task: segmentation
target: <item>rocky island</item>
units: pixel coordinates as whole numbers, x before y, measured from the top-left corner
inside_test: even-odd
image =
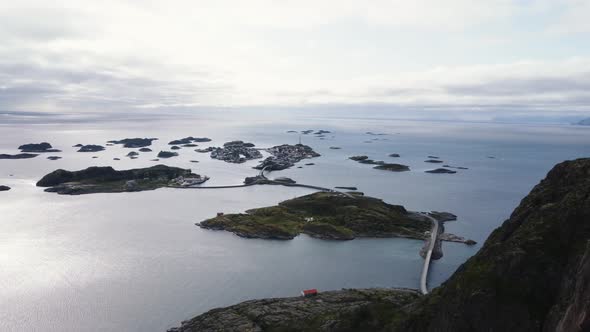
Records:
[[[590,330],[590,194],[590,157],[562,163],[554,167],[520,204],[506,221],[490,235],[479,252],[464,263],[447,281],[424,297],[415,292],[397,289],[345,290],[319,293],[311,297],[278,298],[248,301],[230,307],[215,309],[186,321],[180,327],[169,330],[177,332],[216,331],[329,331],[333,332],[364,331],[389,332],[452,331],[488,331],[492,332],[523,331],[581,332]]]
[[[126,139],[118,140],[114,140],[108,141],[108,143],[115,144],[122,144],[124,148],[140,148],[148,146],[151,146],[153,141],[159,139],[155,138],[124,138]]]
[[[309,159],[321,156],[309,146],[301,144],[292,145],[286,144],[282,145],[276,146],[266,149],[272,156],[267,158],[254,168],[257,169],[265,169],[269,171],[276,170],[281,170],[289,168],[293,166],[298,162],[304,159]]]
[[[259,150],[254,148],[255,145],[252,143],[247,143],[239,140],[237,141],[232,141],[224,143],[223,147],[219,147],[211,148],[211,158],[221,160],[230,163],[243,163],[249,160],[262,158],[262,155]],[[199,152],[207,152],[205,151],[200,151],[196,150]]]
[[[18,159],[28,159],[33,158],[38,156],[40,154],[24,153],[20,153],[18,154],[13,154],[15,155],[7,154],[0,154],[0,160],[3,159],[13,159],[11,160]]]
[[[368,156],[364,155],[361,155],[357,156],[353,156],[349,157],[349,159],[355,161],[359,162],[364,160],[368,160]]]
[[[152,166],[152,167],[119,171],[109,167],[90,167],[84,170],[76,171],[68,171],[60,169],[45,175],[36,185],[39,187],[48,187],[45,192],[55,192],[59,194],[75,195],[97,193],[108,193],[131,192],[150,190],[166,187],[185,187],[202,183],[209,178],[194,173],[189,169],[184,169],[162,165]]]
[[[442,166],[446,168],[457,169],[463,170],[467,170],[470,168],[459,166],[453,166],[446,164]]]
[[[211,152],[216,149],[213,147],[206,147],[208,148],[200,149],[195,149],[195,152],[202,153],[207,153]]]
[[[373,167],[374,169],[390,171],[395,172],[399,172],[410,171],[409,166],[395,163],[387,163],[383,161],[377,161],[370,159],[365,155],[361,155],[357,156],[353,156],[349,157],[349,159],[357,162],[362,164],[377,165]]]
[[[99,145],[82,145],[77,152],[97,152],[105,150],[105,149],[103,146]]]
[[[438,174],[454,174],[458,172],[445,168],[436,168],[438,169],[429,170],[425,171],[425,173]]]
[[[353,157],[349,157],[349,159],[356,161],[361,164],[378,165],[384,165],[386,164],[385,161],[376,160],[370,159],[369,160],[367,156],[351,156]]]
[[[181,327],[169,329],[168,332],[234,332],[283,331],[287,332],[304,331],[371,331],[373,326],[371,321],[359,324],[359,320],[366,315],[384,314],[397,311],[414,302],[421,296],[418,291],[403,289],[391,290],[393,289],[351,289],[322,292],[313,297],[298,297],[255,300],[245,302],[225,308],[212,310],[183,323]]]
[[[157,156],[159,158],[168,158],[175,157],[179,155],[177,152],[165,151],[160,151]]]
[[[55,149],[53,148],[51,144],[46,142],[41,142],[43,143],[37,143],[39,144],[33,143],[25,144],[18,147],[18,149],[22,152],[32,152],[36,153],[53,152],[61,152],[61,150]]]
[[[372,168],[374,168],[374,169],[390,171],[395,172],[399,172],[410,171],[410,170],[409,166],[400,164],[392,163],[386,163],[384,164],[378,165]]]
[[[197,146],[192,144],[193,143],[206,142],[210,142],[211,140],[210,138],[202,137],[194,137],[190,136],[188,137],[179,139],[171,141],[167,144],[172,145],[178,145]]]
[[[224,230],[232,232],[241,237],[289,240],[302,233],[318,238],[336,240],[350,240],[356,237],[402,237],[418,239],[426,239],[425,233],[431,229],[431,222],[422,215],[408,211],[402,206],[388,204],[379,199],[366,196],[356,193],[345,195],[341,193],[320,192],[281,202],[276,206],[248,210],[242,214],[226,214],[198,223],[201,228],[216,230]]]

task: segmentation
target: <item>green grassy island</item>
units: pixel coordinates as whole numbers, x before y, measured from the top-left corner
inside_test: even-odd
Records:
[[[55,192],[59,194],[75,195],[95,193],[107,193],[130,192],[152,190],[164,187],[185,187],[202,183],[206,181],[208,177],[192,173],[190,169],[185,169],[160,165],[152,167],[119,171],[109,167],[90,167],[86,169],[78,171],[68,171],[60,169],[45,175],[36,185],[39,187],[49,187],[44,191],[51,192]]]
[[[206,229],[231,231],[240,237],[289,240],[302,233],[318,238],[337,240],[350,240],[356,237],[401,237],[422,239],[426,237],[425,233],[431,229],[431,222],[426,218],[416,213],[407,211],[403,206],[388,204],[379,199],[365,196],[360,193],[353,193],[349,196],[339,193],[319,192],[285,201],[275,206],[252,209],[240,214],[223,214],[196,224]]]

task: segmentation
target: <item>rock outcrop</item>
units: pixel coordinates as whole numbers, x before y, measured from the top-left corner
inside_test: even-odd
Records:
[[[211,154],[211,158],[225,161],[231,163],[243,163],[249,160],[262,158],[262,155],[259,150],[254,148],[255,144],[241,141],[232,141],[224,143],[223,147],[218,147],[201,150],[197,149],[196,151],[201,152],[205,152],[210,149]]]
[[[103,146],[99,145],[94,145],[90,144],[92,145],[85,145],[81,146],[77,152],[97,152],[105,150],[105,149]]]
[[[588,265],[590,230],[590,159],[580,159],[561,163],[554,167],[520,204],[505,223],[493,232],[478,253],[461,266],[451,278],[440,287],[414,305],[407,320],[399,326],[400,330],[408,331],[582,331],[590,325],[590,305],[588,301],[590,273]]]
[[[38,156],[38,154],[26,153],[20,153],[18,154],[13,154],[15,155],[7,154],[0,154],[0,160],[5,159],[13,159],[11,160],[18,159],[28,159],[33,158]]]
[[[458,172],[449,169],[443,168],[436,168],[438,169],[429,170],[425,171],[425,173],[438,174],[454,174]]]
[[[389,171],[398,172],[408,171],[411,169],[406,165],[399,164],[393,163],[386,163],[384,164],[378,165],[374,167],[374,169],[385,170]]]
[[[192,173],[190,169],[184,169],[162,165],[152,166],[152,167],[119,171],[109,167],[90,167],[86,169],[78,171],[68,171],[60,169],[45,175],[36,185],[39,187],[49,187],[44,191],[51,192],[55,192],[59,194],[75,195],[95,193],[114,193],[118,192],[152,190],[163,187],[169,186],[174,184],[174,180],[178,178],[202,178],[198,175]]]
[[[172,145],[181,145],[185,144],[188,145],[193,146],[192,143],[205,142],[210,142],[211,140],[210,138],[204,137],[194,137],[190,136],[188,137],[179,139],[171,141],[167,144]]]
[[[308,159],[318,157],[321,155],[316,152],[309,146],[300,144],[291,145],[287,144],[276,146],[266,149],[272,156],[267,158],[254,168],[257,169],[265,169],[269,171],[287,169],[304,159]]]
[[[118,140],[114,140],[108,141],[108,143],[115,144],[122,144],[124,148],[140,148],[148,146],[151,146],[152,142],[158,138],[124,138],[126,139]]]
[[[352,289],[348,290],[322,292],[312,297],[277,298],[248,301],[222,309],[215,309],[183,323],[181,327],[169,329],[168,332],[198,332],[213,331],[236,332],[281,331],[370,331],[384,328],[383,322],[399,318],[395,316],[386,317],[390,312],[394,312],[415,300],[419,297],[419,293],[413,290],[401,289]]]
[[[165,151],[160,151],[157,156],[159,158],[168,158],[175,157],[179,155],[177,152]]]
[[[61,152],[61,150],[55,149],[53,148],[51,144],[46,142],[41,142],[43,143],[31,143],[22,145],[17,148],[23,152],[32,152],[36,153],[51,152]]]

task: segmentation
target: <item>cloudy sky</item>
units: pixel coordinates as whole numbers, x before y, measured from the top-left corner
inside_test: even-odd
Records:
[[[337,105],[388,105],[399,108],[421,108],[475,112],[487,109],[504,109],[516,112],[553,112],[557,114],[584,114],[590,110],[590,0],[318,0],[166,0],[36,1],[0,1],[0,112],[92,112],[221,106],[226,107]]]

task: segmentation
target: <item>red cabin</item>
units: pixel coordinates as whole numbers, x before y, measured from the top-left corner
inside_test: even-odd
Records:
[[[301,293],[302,296],[305,297],[309,297],[316,296],[318,293],[317,289],[309,289],[307,290],[303,290]]]

